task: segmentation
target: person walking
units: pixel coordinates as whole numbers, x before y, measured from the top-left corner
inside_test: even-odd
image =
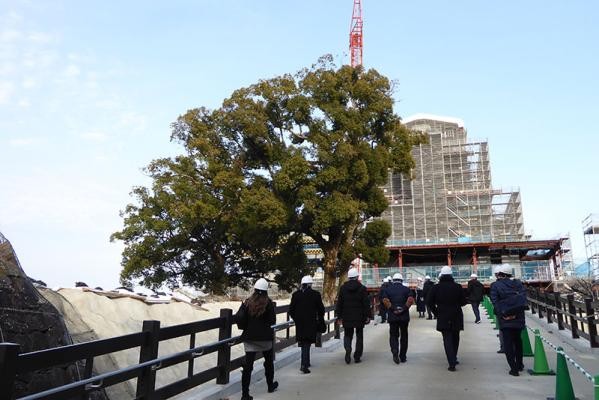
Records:
[[[351,364],[352,341],[355,331],[356,339],[355,351],[353,356],[356,363],[360,363],[363,352],[363,331],[364,325],[370,322],[371,315],[367,289],[358,280],[359,271],[355,268],[350,268],[348,272],[348,281],[341,286],[339,293],[335,312],[338,319],[336,322],[344,327],[344,335],[345,363]]]
[[[301,350],[301,356],[300,371],[306,374],[310,373],[310,350],[311,344],[316,342],[317,331],[320,331],[319,326],[324,326],[324,307],[320,293],[312,289],[313,280],[311,276],[307,275],[301,279],[301,285],[300,289],[293,293],[289,308],[289,314],[295,323],[296,329],[296,339]]]
[[[431,290],[435,285],[432,280],[431,282],[431,277],[428,275],[424,277],[424,283],[422,286],[422,294],[424,297],[424,302],[426,306],[426,312],[427,316],[426,319],[433,319],[433,314],[431,308],[429,307],[427,299],[429,294]]]
[[[470,277],[470,279],[467,286],[468,290],[468,299],[470,303],[473,310],[475,317],[475,323],[478,324],[481,322],[479,307],[480,304],[483,299],[484,291],[484,287],[482,283],[477,280],[477,274],[473,273]]]
[[[383,282],[380,289],[378,297],[379,305],[379,315],[381,318],[381,323],[386,323],[387,317],[387,310],[382,301],[383,300],[382,295],[383,292],[386,287],[388,287],[391,281],[391,277],[387,277],[383,279]]]
[[[525,327],[526,290],[520,281],[516,279],[512,279],[512,267],[508,264],[504,264],[498,271],[499,278],[492,287],[490,295],[495,308],[500,331],[502,334],[505,353],[508,364],[510,368],[509,374],[513,376],[519,376],[519,371],[524,370],[523,359],[523,350],[522,345],[521,332]]]
[[[493,269],[493,273],[496,279],[496,281],[490,284],[490,292],[492,291],[495,284],[498,280],[503,279],[504,275],[500,276],[499,274],[501,270],[502,265],[496,265]],[[503,354],[505,353],[504,346],[503,335],[501,330],[500,329],[497,335],[497,336],[499,340],[500,347],[498,351],[496,352],[499,354]],[[491,301],[493,308],[492,312],[495,314],[495,303],[494,305],[492,298]]]
[[[241,336],[244,345],[245,355],[242,372],[242,395],[241,400],[252,400],[253,398],[249,393],[249,389],[254,362],[258,352],[262,353],[264,357],[264,368],[268,392],[272,394],[278,387],[278,382],[274,380],[274,367],[273,326],[276,321],[276,316],[274,304],[268,296],[268,280],[261,278],[255,282],[253,294],[243,302],[235,316],[235,321],[240,329],[244,331]]]
[[[407,287],[403,285],[403,276],[399,273],[395,273],[391,284],[385,288],[382,294],[383,302],[386,307],[388,312],[389,332],[389,341],[393,360],[396,364],[407,362],[406,356],[408,347],[408,327],[410,319],[409,312],[409,308],[414,302],[411,290]]]
[[[425,298],[423,293],[423,289],[424,281],[422,277],[417,277],[417,285],[415,290],[416,302],[416,308],[418,313],[418,317],[420,318],[424,318],[426,309],[425,302]]]
[[[449,365],[448,370],[455,371],[458,363],[457,356],[460,338],[460,331],[464,329],[462,307],[467,303],[464,291],[460,285],[453,280],[451,267],[445,265],[441,270],[439,281],[431,290],[428,297],[427,302],[436,316],[437,320],[436,329],[443,335],[443,342],[447,360]]]

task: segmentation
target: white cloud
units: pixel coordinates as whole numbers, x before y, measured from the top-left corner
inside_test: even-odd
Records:
[[[31,42],[39,44],[47,44],[53,41],[54,39],[53,35],[47,34],[49,33],[39,32],[31,32],[27,37]]]
[[[16,147],[22,147],[29,146],[35,144],[39,142],[39,139],[30,137],[31,138],[20,138],[10,139],[9,142],[10,145]]]
[[[2,31],[0,31],[0,43],[6,44],[9,43],[13,43],[22,38],[23,34],[19,31],[14,29],[6,29]]]
[[[101,142],[105,141],[108,137],[106,134],[99,132],[87,132],[80,135],[81,138],[91,141]]]
[[[35,79],[31,78],[24,78],[22,82],[22,87],[28,89],[32,88],[36,86],[36,82]]]
[[[7,104],[8,104],[11,98],[14,91],[14,85],[12,82],[6,81],[0,81],[0,105]]]
[[[21,98],[17,104],[19,107],[26,108],[30,106],[31,105],[28,99],[27,98],[23,98],[22,100]]]
[[[68,77],[75,77],[79,75],[80,75],[80,69],[77,65],[73,64],[69,64],[71,65],[68,65],[65,71],[65,75]]]

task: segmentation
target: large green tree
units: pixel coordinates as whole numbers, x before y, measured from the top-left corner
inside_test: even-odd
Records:
[[[325,56],[317,64],[296,74],[277,77],[237,90],[216,110],[197,109],[189,111],[174,124],[173,139],[183,144],[187,154],[178,158],[155,161],[147,168],[153,180],[152,190],[137,187],[134,191],[140,205],[128,205],[124,213],[126,227],[112,236],[125,242],[123,279],[141,276],[149,284],[179,279],[215,290],[241,282],[246,278],[277,270],[277,279],[285,286],[307,270],[306,261],[301,254],[301,237],[308,237],[318,244],[324,255],[324,299],[331,304],[337,292],[337,277],[345,277],[351,259],[360,253],[366,261],[385,263],[389,257],[384,245],[390,232],[388,224],[376,219],[389,206],[380,187],[385,184],[390,171],[407,173],[414,165],[409,151],[422,137],[407,130],[393,110],[392,83],[376,71],[344,66],[338,68]]]

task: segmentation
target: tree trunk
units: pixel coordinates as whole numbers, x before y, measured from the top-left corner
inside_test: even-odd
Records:
[[[337,253],[339,252],[335,249],[331,249],[333,250],[324,251],[324,258],[323,262],[324,268],[323,296],[323,300],[326,305],[331,305],[335,303],[336,298],[338,290],[336,271]]]

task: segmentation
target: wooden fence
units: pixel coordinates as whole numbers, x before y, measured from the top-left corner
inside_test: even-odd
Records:
[[[221,309],[219,317],[195,322],[160,328],[160,321],[144,321],[141,332],[105,339],[27,353],[20,353],[18,344],[0,343],[0,399],[14,399],[14,382],[19,375],[52,367],[61,366],[83,361],[84,371],[82,379],[72,383],[19,398],[19,400],[50,399],[88,399],[90,393],[133,379],[137,377],[136,399],[166,399],[204,383],[215,380],[217,384],[228,384],[231,371],[241,368],[244,356],[231,359],[231,347],[242,342],[240,336],[232,337],[233,313],[232,309]],[[139,364],[93,376],[94,358],[99,356],[139,347]],[[289,305],[275,307],[276,314],[286,314],[286,321],[273,326],[273,343],[275,352],[294,344],[296,338],[290,334],[293,324],[288,315]],[[178,381],[156,388],[156,375],[157,371],[180,363],[188,363],[187,375]],[[189,350],[158,357],[159,342],[180,337],[189,337]],[[335,306],[325,307],[325,321],[328,331],[317,338],[317,346],[333,337],[340,338],[340,327],[335,322],[337,318],[331,316]],[[194,362],[196,358],[217,352],[216,365],[203,371],[194,373]],[[196,344],[196,333],[218,329],[218,341],[206,344]],[[277,331],[286,331],[284,338],[276,338]]]

